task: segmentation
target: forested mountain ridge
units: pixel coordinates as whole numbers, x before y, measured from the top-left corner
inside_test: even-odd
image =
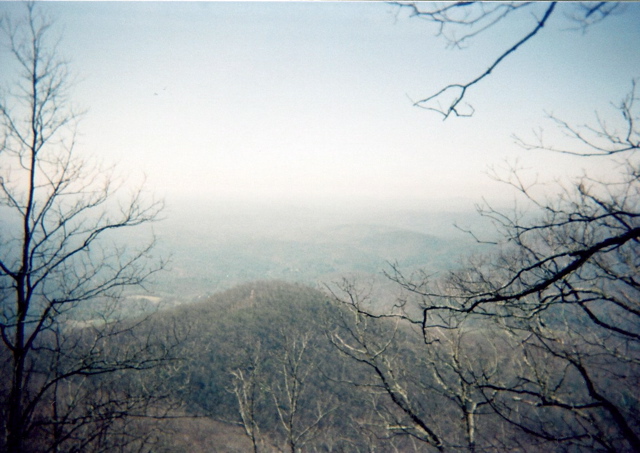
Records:
[[[180,431],[189,426],[189,417],[225,423],[243,428],[234,432],[241,438],[235,442],[249,441],[262,451],[280,451],[293,444],[294,450],[364,451],[366,441],[359,436],[349,419],[359,413],[360,397],[350,385],[339,382],[345,371],[345,365],[327,340],[326,330],[332,314],[332,305],[327,294],[309,287],[280,281],[264,281],[247,283],[215,295],[206,300],[177,307],[157,314],[170,325],[178,319],[178,329],[187,333],[181,345],[181,362],[167,384],[174,389],[173,398],[180,401],[186,419],[180,422]],[[213,451],[226,451],[218,439]]]
[[[189,433],[192,451],[248,451],[259,451],[432,451],[428,443],[416,442],[417,431],[411,435],[408,415],[394,405],[365,362],[358,363],[342,351],[338,340],[362,334],[368,345],[386,344],[380,362],[395,376],[392,384],[407,393],[412,409],[442,430],[441,436],[451,446],[464,444],[464,424],[458,419],[456,403],[442,379],[452,379],[445,356],[442,364],[433,365],[436,356],[424,355],[411,327],[399,325],[391,319],[351,326],[357,317],[336,300],[336,294],[278,280],[247,283],[216,294],[207,299],[159,312],[157,328],[175,329],[184,335],[177,354],[181,360],[164,379],[172,401],[180,407],[178,420],[163,421],[166,432]],[[488,412],[477,421],[484,429],[478,436],[477,445],[496,443],[495,433],[501,432],[501,442],[530,442],[529,451],[547,451],[545,446],[534,447],[535,442]],[[466,334],[465,354],[491,360],[497,350],[510,347],[486,331],[475,331],[471,328]],[[181,436],[163,438],[165,451],[180,451]],[[456,338],[445,331],[437,341],[448,344]],[[369,291],[363,303],[375,303],[376,293]],[[499,361],[506,367],[509,359],[506,353]],[[229,430],[220,432],[220,423],[229,425]]]

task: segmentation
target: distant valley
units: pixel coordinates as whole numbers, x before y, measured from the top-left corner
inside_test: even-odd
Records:
[[[458,212],[380,209],[361,209],[272,206],[222,206],[201,210],[182,207],[168,210],[167,219],[154,227],[159,239],[159,253],[171,257],[169,268],[157,280],[153,290],[164,298],[180,303],[206,296],[242,283],[259,280],[280,280],[309,284],[328,283],[350,275],[384,282],[383,271],[389,269],[392,262],[408,273],[421,269],[432,274],[454,267],[462,256],[480,248],[471,237],[456,229],[453,224],[467,225],[478,220],[477,214],[470,210]]]

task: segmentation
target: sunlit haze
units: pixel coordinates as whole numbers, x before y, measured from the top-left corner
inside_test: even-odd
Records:
[[[170,203],[186,199],[346,202],[424,203],[504,197],[504,189],[485,175],[490,167],[516,161],[535,172],[563,175],[578,171],[565,156],[526,152],[513,143],[512,133],[526,137],[544,123],[545,110],[580,124],[593,119],[596,109],[605,110],[627,92],[631,79],[639,74],[640,4],[628,4],[621,13],[583,32],[566,29],[568,23],[559,14],[541,34],[503,62],[487,80],[470,90],[468,100],[477,111],[472,118],[442,120],[439,115],[412,107],[412,101],[424,97],[453,82],[466,82],[479,73],[519,35],[517,28],[498,27],[463,49],[448,49],[431,25],[385,3],[219,3],[91,2],[45,4],[62,31],[61,51],[70,61],[78,79],[73,96],[75,106],[88,110],[80,126],[80,149],[110,163],[115,162],[133,178],[146,176],[149,187]],[[1,3],[0,10],[17,15],[23,10],[19,3]],[[531,17],[521,17],[522,30]]]

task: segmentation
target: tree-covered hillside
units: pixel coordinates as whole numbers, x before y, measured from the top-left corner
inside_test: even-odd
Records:
[[[218,294],[205,301],[181,306],[160,316],[178,320],[187,335],[180,355],[184,357],[171,379],[171,387],[175,389],[174,397],[182,402],[185,414],[227,423],[242,427],[245,436],[258,451],[366,451],[368,437],[359,430],[356,421],[367,416],[363,404],[365,399],[348,380],[357,380],[358,368],[348,367],[331,345],[326,334],[334,312],[329,297],[324,293],[305,286],[275,281],[245,284]]]
[[[196,451],[248,451],[354,451],[431,451],[432,445],[425,441],[426,432],[415,424],[415,417],[425,417],[435,428],[441,443],[454,450],[465,449],[464,400],[458,399],[466,392],[479,392],[464,386],[451,358],[452,346],[457,345],[458,360],[480,370],[485,360],[498,362],[504,371],[510,366],[506,350],[514,345],[488,331],[475,330],[471,325],[464,334],[443,332],[427,355],[422,349],[421,332],[393,318],[372,319],[357,310],[369,308],[379,295],[374,292],[353,292],[351,301],[339,300],[345,289],[356,290],[345,282],[326,291],[279,281],[266,281],[245,284],[217,294],[205,301],[183,305],[159,314],[159,322],[175,328],[185,336],[178,355],[181,359],[165,378],[173,403],[179,402],[180,418],[165,425],[165,429],[185,434]],[[478,447],[495,448],[498,444],[514,446],[535,441],[489,411],[479,394],[468,393],[480,410],[474,413],[479,433],[475,442]],[[178,451],[184,447],[180,435],[165,441],[167,451]],[[220,423],[229,425],[225,435],[217,434]],[[212,433],[197,441],[193,431]],[[528,451],[546,451],[543,444]]]

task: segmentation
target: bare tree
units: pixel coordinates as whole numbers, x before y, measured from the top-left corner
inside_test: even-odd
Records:
[[[252,443],[254,452],[266,451],[266,443],[275,443],[267,437],[279,437],[276,443],[284,445],[279,451],[301,452],[318,434],[338,405],[331,394],[320,390],[313,383],[317,373],[316,352],[312,334],[299,332],[287,333],[280,330],[278,342],[282,347],[264,354],[259,346],[249,353],[250,357],[245,367],[231,370],[232,380],[231,392],[236,396],[240,418],[240,424]],[[331,443],[323,438],[323,443]]]
[[[567,137],[574,139],[573,146],[560,148],[544,142],[540,134],[533,143],[518,139],[526,149],[557,152],[589,159],[613,159],[618,168],[608,177],[585,176],[559,185],[556,193],[541,193],[516,169],[496,178],[508,184],[522,196],[528,211],[503,212],[485,204],[479,211],[497,227],[493,253],[469,258],[467,265],[435,281],[425,274],[406,275],[394,266],[389,276],[420,301],[420,314],[403,300],[389,313],[378,314],[365,305],[352,285],[337,298],[351,315],[333,335],[334,345],[350,358],[369,367],[376,379],[359,384],[383,390],[400,411],[395,428],[438,449],[455,446],[440,427],[420,410],[420,399],[436,390],[449,397],[464,414],[468,450],[481,448],[475,436],[484,431],[477,428],[479,420],[488,421],[489,430],[501,434],[484,446],[503,451],[524,446],[529,450],[555,448],[613,451],[640,451],[640,402],[634,390],[640,382],[638,281],[639,195],[637,151],[640,139],[635,81],[631,91],[618,107],[620,119],[598,117],[595,126],[576,127],[558,118],[551,118]],[[457,2],[453,3],[401,3],[412,15],[436,24],[439,32],[452,47],[461,47],[506,19],[527,11],[533,19],[530,27],[467,83],[453,83],[416,102],[416,106],[440,113],[444,117],[473,115],[473,107],[464,103],[471,89],[495,71],[511,55],[540,33],[561,9],[574,27],[583,29],[606,18],[620,6],[614,3],[503,2],[499,3]],[[426,374],[434,375],[428,385],[415,385],[403,365],[409,355],[398,351],[399,339],[412,326],[420,333]],[[474,350],[484,365],[474,361],[466,339],[492,335],[495,352]],[[503,355],[507,363],[501,367],[491,358]],[[386,333],[370,326],[386,322]],[[477,407],[487,412],[477,418]],[[396,415],[388,410],[384,417]]]
[[[77,116],[69,98],[71,77],[66,63],[60,56],[51,23],[34,3],[26,3],[24,19],[3,18],[2,30],[17,69],[16,79],[3,91],[0,100],[0,208],[2,223],[0,234],[0,331],[3,347],[0,353],[8,368],[2,372],[8,382],[2,393],[2,436],[0,448],[9,452],[23,452],[31,449],[57,451],[80,430],[121,419],[132,410],[125,387],[113,389],[107,394],[94,388],[101,380],[86,378],[154,367],[168,356],[160,338],[148,328],[140,330],[143,321],[126,320],[115,307],[124,288],[141,285],[148,277],[163,267],[163,263],[150,261],[153,239],[138,249],[115,241],[116,233],[154,221],[162,208],[162,202],[147,200],[142,188],[125,197],[111,171],[92,164],[78,153],[75,146]],[[46,426],[52,426],[43,445],[36,445],[33,436]],[[94,398],[91,403],[79,404],[80,395]],[[98,430],[92,439],[105,435],[106,430]]]
[[[265,398],[266,388],[264,378],[261,374],[261,367],[263,359],[259,344],[249,364],[246,369],[238,368],[230,372],[233,378],[231,391],[237,398],[240,421],[245,433],[252,443],[254,453],[258,453],[263,443],[260,431],[259,416]]]
[[[510,379],[486,380],[481,387],[499,396],[491,400],[492,407],[499,416],[526,432],[544,440],[609,451],[640,451],[640,427],[637,422],[640,405],[636,389],[640,379],[640,296],[639,292],[640,187],[637,154],[640,144],[636,86],[633,82],[631,91],[617,107],[620,118],[598,119],[596,125],[579,128],[557,119],[553,119],[574,142],[575,147],[559,149],[538,141],[526,147],[573,154],[578,158],[615,158],[619,170],[608,177],[593,178],[587,175],[559,186],[557,193],[540,195],[516,169],[502,179],[526,199],[529,213],[500,211],[486,206],[479,211],[496,225],[500,240],[493,255],[470,261],[466,268],[453,272],[441,283],[406,278],[398,270],[391,276],[407,290],[422,297],[422,317],[412,319],[427,332],[447,313],[471,316],[509,332],[520,341],[523,366]]]
[[[274,357],[276,364],[276,374],[270,387],[280,425],[284,431],[287,448],[291,453],[302,451],[303,447],[311,440],[319,434],[322,424],[330,416],[337,406],[329,394],[323,394],[311,385],[313,375],[318,372],[316,365],[313,334],[297,332],[291,333],[281,331],[283,350]]]
[[[380,315],[371,313],[368,301],[369,294],[350,282],[344,282],[333,293],[342,315],[330,336],[335,347],[346,356],[370,369],[370,378],[352,383],[356,386],[370,391],[374,402],[370,410],[377,413],[382,424],[377,430],[379,437],[392,440],[402,436],[431,449],[446,451],[450,449],[472,451],[495,447],[494,438],[488,433],[504,429],[504,423],[491,414],[490,407],[494,394],[482,383],[498,375],[505,376],[512,365],[502,358],[504,349],[514,347],[509,338],[494,332],[477,330],[474,325],[468,325],[471,317],[454,315],[440,318],[437,326],[420,326],[406,314],[408,301],[402,302],[402,310]],[[508,439],[502,438],[503,444],[514,446]]]

